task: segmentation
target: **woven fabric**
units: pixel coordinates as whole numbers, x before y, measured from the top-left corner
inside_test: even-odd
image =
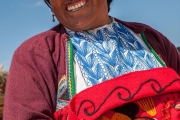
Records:
[[[160,120],[169,117],[168,120],[176,120],[180,119],[180,112],[174,109],[174,105],[177,104],[180,99],[179,96],[180,78],[175,71],[169,68],[156,68],[151,70],[139,71],[133,72],[111,80],[102,83],[89,88],[83,91],[78,94],[70,101],[68,113],[68,118],[74,120],[75,117],[78,120],[84,119],[85,120],[96,120],[106,112],[110,110],[114,109],[118,107],[121,107],[126,104],[132,103],[137,105],[129,107],[131,111],[130,112],[131,114],[134,109],[137,110],[134,112],[133,119],[137,117],[141,118],[142,117],[154,120]],[[151,99],[149,103],[153,106],[149,113],[148,110],[144,110],[141,106],[142,104],[142,100],[147,101]],[[167,107],[167,110],[163,109]],[[154,108],[156,112],[153,111]],[[138,109],[135,109],[137,106]]]
[[[120,23],[113,21],[111,24],[92,30],[85,31],[81,32],[77,32],[71,31],[67,29],[67,32],[72,41],[74,49],[75,58],[81,70],[82,75],[85,81],[87,87],[100,83],[106,80],[111,79],[124,74],[127,73],[139,70],[145,70],[153,68],[156,68],[161,66],[156,59],[153,54],[146,50],[127,28]]]

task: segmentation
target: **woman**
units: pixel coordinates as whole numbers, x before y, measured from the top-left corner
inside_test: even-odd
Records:
[[[13,58],[7,82],[5,97],[4,115],[4,119],[55,119],[69,119],[78,120],[83,119],[87,120],[100,119],[104,120],[109,119],[157,119],[162,119],[168,116],[170,112],[165,111],[163,115],[158,113],[164,109],[165,105],[174,106],[172,110],[175,111],[178,107],[177,101],[179,101],[178,95],[179,85],[180,65],[180,56],[173,44],[159,32],[148,26],[140,23],[135,23],[125,22],[109,16],[108,13],[112,0],[49,0],[45,1],[57,18],[60,24],[50,30],[37,35],[24,42],[15,52]],[[145,101],[150,101],[150,106],[155,104],[154,108],[144,110],[140,100],[146,97]],[[119,99],[116,99],[116,89],[112,92],[110,92],[112,88],[124,88],[120,95],[118,92]],[[157,95],[159,98],[169,98],[163,105],[160,105],[161,101],[157,101]],[[153,82],[157,83],[152,88],[146,89],[149,85],[145,86],[148,82]],[[129,97],[122,98],[128,90]],[[98,103],[102,107],[95,107]],[[168,93],[173,91],[173,96]],[[173,105],[169,105],[170,100]],[[172,115],[173,116],[177,117],[179,115]],[[97,103],[92,102],[93,99]],[[170,98],[175,98],[172,101]],[[157,108],[157,113],[154,109]],[[129,94],[132,92],[136,94]],[[83,100],[87,98],[89,100]]]

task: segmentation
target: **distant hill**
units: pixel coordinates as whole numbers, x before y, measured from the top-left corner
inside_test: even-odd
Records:
[[[180,53],[180,47],[177,47],[177,48]]]

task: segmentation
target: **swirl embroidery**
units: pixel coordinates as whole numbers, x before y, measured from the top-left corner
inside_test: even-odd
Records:
[[[157,95],[161,93],[170,86],[174,83],[179,82],[180,82],[180,78],[177,78],[173,80],[168,84],[164,87],[162,87],[160,83],[156,80],[151,78],[152,79],[149,79],[142,83],[136,91],[137,92],[131,93],[130,89],[126,88],[122,86],[118,86],[113,89],[112,90],[104,99],[101,104],[97,107],[93,101],[89,100],[85,100],[81,101],[80,106],[79,104],[78,110],[76,114],[78,116],[80,112],[80,110],[84,109],[84,114],[88,116],[91,116],[98,112],[103,105],[105,104],[109,97],[113,94],[118,90],[117,95],[117,97],[119,100],[126,101],[132,100],[135,96],[136,95],[140,92],[142,87],[145,86],[147,86],[147,84],[151,84],[150,85],[152,89]],[[88,109],[87,108],[83,108],[83,105],[86,103],[90,103],[92,105],[93,109],[92,111],[88,111]],[[122,97],[121,92],[123,91],[123,93],[125,90],[128,96],[126,97]]]

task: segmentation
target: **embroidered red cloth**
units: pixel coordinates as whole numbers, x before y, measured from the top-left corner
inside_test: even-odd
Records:
[[[69,104],[68,109],[64,115],[60,111],[58,116],[56,111],[55,116],[57,119],[60,116],[68,115],[68,120],[115,120],[115,118],[118,120],[117,117],[121,120],[122,116],[127,117],[131,120],[136,119],[146,119],[159,120],[163,119],[170,120],[176,120],[180,119],[180,111],[175,110],[174,107],[180,100],[180,78],[177,73],[173,70],[169,68],[155,68],[155,69],[140,71],[132,72],[110,80],[108,80],[102,83],[89,88],[79,93],[73,97]],[[114,119],[108,118],[109,116],[114,117]],[[66,119],[61,119],[64,120]]]

